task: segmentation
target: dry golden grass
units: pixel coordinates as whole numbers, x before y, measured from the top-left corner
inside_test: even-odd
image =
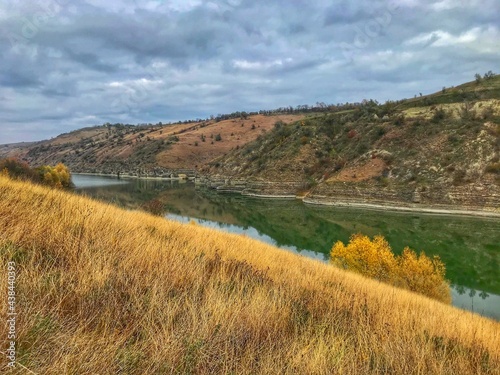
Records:
[[[17,263],[18,361],[36,374],[340,374],[495,374],[500,366],[500,332],[498,323],[409,292],[401,290],[277,249],[242,236],[226,234],[197,226],[168,221],[139,212],[129,212],[82,197],[0,177],[0,249],[2,274],[6,276],[7,262],[12,259]],[[6,317],[7,277],[1,276],[1,316]],[[0,345],[7,348],[6,325],[0,324]],[[0,372],[7,373],[5,356],[0,355]],[[14,373],[29,373],[20,367]]]
[[[403,111],[407,117],[414,117],[421,116],[428,119],[432,118],[434,112],[433,107],[441,108],[447,111],[452,114],[454,118],[459,118],[460,110],[464,103],[452,103],[450,104],[440,104],[436,106],[432,106],[414,107]],[[482,110],[487,107],[491,107],[492,110],[495,115],[500,115],[500,100],[496,99],[489,99],[476,102],[471,108],[476,111],[479,116]]]

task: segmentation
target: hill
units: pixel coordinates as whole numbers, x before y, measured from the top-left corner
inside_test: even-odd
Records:
[[[158,374],[165,373],[227,374],[232,373],[293,374],[358,373],[433,374],[494,374],[500,366],[500,327],[498,323],[406,291],[397,289],[273,247],[242,236],[228,234],[192,225],[168,221],[139,212],[127,211],[75,195],[0,177],[0,255],[2,268],[13,267],[16,273],[15,294],[17,361],[32,372],[45,374],[96,373]],[[2,347],[7,348],[8,326],[3,324],[0,333]],[[2,297],[0,308],[5,317],[10,305]],[[0,289],[7,291],[7,276],[0,279]],[[7,363],[2,355],[1,369],[8,374]]]
[[[68,166],[73,172],[80,172],[143,175],[170,175],[171,171],[186,170],[194,171],[213,159],[256,139],[259,135],[271,129],[276,121],[290,122],[302,118],[302,115],[280,115],[270,116],[258,115],[248,116],[244,114],[238,117],[171,124],[142,125],[138,126],[119,124],[109,124],[82,129],[61,135],[53,139],[34,143],[22,143],[0,146],[0,157],[17,157],[34,166],[49,164],[54,165],[61,162]]]
[[[306,201],[313,203],[343,203],[403,206],[409,208],[429,207],[439,209],[451,209],[476,210],[500,213],[500,75],[478,83],[472,82],[424,97],[381,104],[366,100],[353,110],[310,115],[292,124],[276,123],[274,129],[242,147],[218,158],[205,169],[206,183],[222,190],[240,190],[247,194],[268,195],[306,195]]]

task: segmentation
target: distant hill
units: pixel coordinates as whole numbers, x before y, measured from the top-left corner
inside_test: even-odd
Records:
[[[302,118],[302,115],[290,115],[266,116],[262,115],[246,116],[219,121],[213,120],[166,125],[162,124],[137,126],[119,124],[90,127],[71,132],[46,141],[5,145],[0,145],[0,157],[16,157],[24,160],[33,165],[64,163],[74,172],[123,173],[150,173],[164,169],[178,170],[183,169],[194,170],[202,167],[215,158],[256,139],[260,135],[270,130],[276,121],[290,122]]]
[[[500,211],[500,75],[477,82],[470,82],[454,88],[446,88],[434,94],[381,105],[373,101],[365,101],[355,109],[343,112],[314,114],[292,124],[276,123],[273,129],[252,142],[213,161],[205,171],[209,184],[222,190],[234,188],[249,194],[284,195],[303,194],[311,201],[348,201],[378,204],[386,202],[451,206]]]

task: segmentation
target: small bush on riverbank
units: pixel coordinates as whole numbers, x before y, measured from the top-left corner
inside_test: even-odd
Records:
[[[346,247],[342,241],[336,242],[331,251],[331,262],[339,267],[350,270],[375,279],[422,294],[446,303],[451,303],[451,297],[449,285],[445,279],[445,266],[437,255],[432,258],[427,257],[423,252],[419,255],[409,248],[405,248],[401,256],[395,256],[390,246],[383,236],[375,236],[372,240],[363,234],[354,234]]]
[[[60,162],[54,167],[47,165],[35,168],[31,168],[27,163],[14,158],[7,158],[5,159],[0,159],[0,170],[2,175],[13,179],[22,180],[26,180],[34,183],[47,185],[52,187],[61,188],[69,188],[72,186],[70,169]]]

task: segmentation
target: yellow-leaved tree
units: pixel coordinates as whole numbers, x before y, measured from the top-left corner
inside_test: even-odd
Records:
[[[445,266],[438,256],[431,258],[427,257],[423,251],[418,256],[411,248],[406,247],[403,252],[398,258],[398,262],[401,281],[404,283],[403,287],[413,291],[419,292],[433,298],[449,303],[451,302],[450,288],[445,279]]]
[[[431,259],[422,252],[419,256],[407,246],[401,256],[395,256],[390,246],[383,236],[375,236],[372,241],[368,236],[360,234],[353,234],[347,246],[341,241],[336,242],[331,250],[330,257],[332,263],[342,268],[351,270],[369,277],[417,292],[446,303],[451,303],[451,297],[449,284],[445,279],[445,266],[437,255]]]
[[[369,237],[360,234],[356,234],[351,237],[349,244],[346,246],[339,240],[333,247],[331,253],[331,259],[333,263],[343,268],[346,268],[381,281],[387,281],[391,280],[395,268],[397,268],[397,263],[389,245],[383,236],[377,236],[371,241]]]
[[[59,188],[67,188],[71,186],[71,175],[69,169],[63,163],[59,163],[54,167],[47,165],[37,168],[39,174],[43,183],[52,186]]]

